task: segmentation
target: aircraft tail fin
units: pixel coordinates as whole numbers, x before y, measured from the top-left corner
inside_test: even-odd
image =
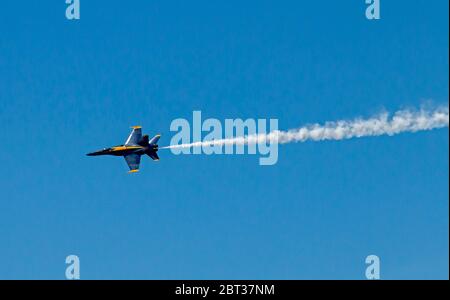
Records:
[[[157,151],[149,151],[145,153],[155,161],[159,161],[159,157],[156,152]]]
[[[152,138],[148,143],[148,144],[153,145],[157,145],[158,142],[161,136],[162,135],[158,134]]]
[[[139,145],[144,146],[148,145],[149,143],[149,137],[148,135],[144,135],[138,143]]]
[[[148,141],[148,147],[146,153],[149,157],[150,157],[155,161],[159,161],[159,157],[157,154],[158,149],[158,145],[157,144],[161,136],[159,133],[158,135],[156,135]]]
[[[150,140],[148,135],[146,135],[142,136],[142,137],[138,143],[138,144],[142,146],[151,145],[157,145],[157,144],[159,140],[161,135],[160,136],[159,134],[155,136]]]

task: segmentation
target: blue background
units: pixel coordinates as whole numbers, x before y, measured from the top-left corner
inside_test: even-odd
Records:
[[[384,109],[391,111],[407,107],[418,107],[425,102],[448,105],[448,4],[448,0],[381,1],[381,21],[368,21],[365,17],[365,1],[191,1],[97,0],[81,1],[81,21],[67,21],[64,1],[4,1],[0,5],[0,160],[0,279],[65,279],[65,256],[76,253],[81,259],[81,279],[365,279],[365,257],[373,253],[381,258],[381,279],[448,278],[449,174],[448,129],[389,137],[366,138],[337,142],[291,144],[280,146],[278,163],[270,167],[259,166],[257,155],[174,155],[169,151],[160,151],[161,162],[155,163],[143,156],[140,173],[129,175],[123,158],[84,156],[88,152],[124,142],[132,125],[142,125],[146,134],[162,133],[161,146],[171,143],[170,122],[177,118],[192,118],[192,110],[201,110],[204,118],[278,118],[281,130],[316,122],[370,116]]]

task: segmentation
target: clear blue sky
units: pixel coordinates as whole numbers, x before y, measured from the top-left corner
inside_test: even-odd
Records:
[[[404,135],[331,142],[281,145],[276,166],[259,167],[257,156],[203,155],[177,156],[161,151],[159,164],[144,156],[140,173],[129,175],[123,158],[84,156],[87,152],[124,142],[132,125],[142,125],[146,134],[162,133],[161,145],[171,142],[170,122],[177,117],[190,118],[193,110],[202,110],[204,117],[227,118],[279,118],[280,129],[288,129],[309,123],[371,115],[383,109],[391,111],[406,107],[419,107],[427,98],[440,105],[449,103],[448,1],[381,1],[381,21],[365,20],[365,1],[157,1],[81,0],[81,21],[65,20],[65,1],[40,1],[3,1],[0,6],[0,119],[2,123],[0,155],[0,279],[64,279],[66,255],[77,254],[81,261],[81,278],[88,279],[365,279],[365,256],[376,253],[381,259],[381,278],[388,279],[448,278],[449,224],[449,150],[448,129]]]

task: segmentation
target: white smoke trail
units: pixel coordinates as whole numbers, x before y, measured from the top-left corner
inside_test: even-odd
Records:
[[[387,113],[383,113],[377,116],[367,119],[356,119],[349,121],[326,122],[324,125],[314,124],[286,131],[273,131],[267,134],[257,134],[239,137],[208,141],[166,146],[161,149],[185,148],[217,145],[221,146],[230,145],[242,145],[255,144],[265,142],[277,142],[283,144],[297,142],[335,140],[341,140],[373,136],[389,135],[390,136],[406,132],[415,132],[443,128],[449,126],[449,106],[443,106],[432,110],[422,109],[417,111],[411,110],[402,110],[398,111],[391,116]]]

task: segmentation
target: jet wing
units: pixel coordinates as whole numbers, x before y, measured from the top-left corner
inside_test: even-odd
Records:
[[[125,145],[137,145],[141,139],[142,137],[142,131],[140,126],[132,126],[133,129],[125,143]]]
[[[141,156],[138,154],[131,154],[124,156],[124,157],[130,169],[130,173],[139,171],[139,168]]]

